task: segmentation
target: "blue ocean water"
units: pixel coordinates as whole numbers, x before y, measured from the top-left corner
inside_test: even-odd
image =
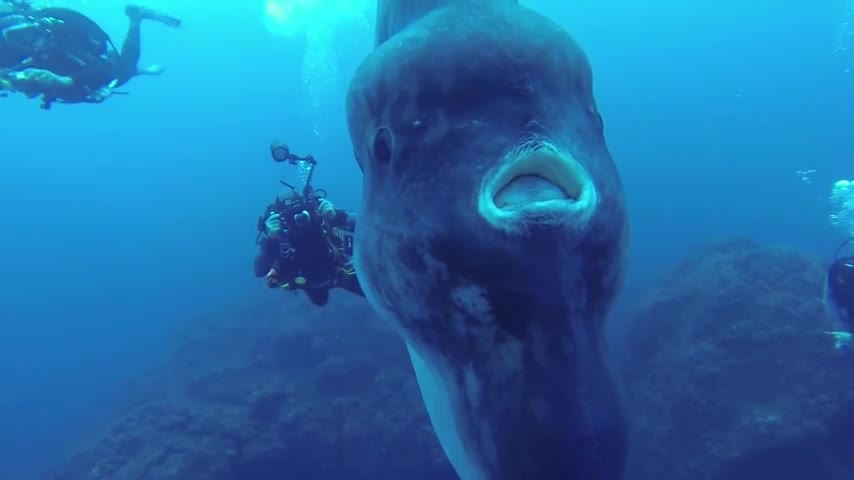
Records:
[[[24,478],[65,453],[86,431],[85,407],[124,384],[162,355],[172,335],[188,317],[265,287],[251,275],[256,218],[278,189],[283,169],[269,160],[268,144],[275,137],[288,142],[296,153],[310,153],[320,160],[314,183],[328,190],[338,206],[359,211],[361,175],[353,159],[342,108],[350,74],[371,48],[373,15],[368,1],[351,15],[342,15],[341,2],[317,0],[286,26],[279,22],[287,2],[157,2],[147,4],[181,16],[185,22],[178,31],[147,23],[143,32],[143,63],[162,63],[168,71],[160,78],[134,78],[121,94],[100,105],[59,105],[45,112],[33,101],[18,97],[0,99],[5,124],[0,165],[2,284],[0,291],[0,478]],[[524,2],[566,26],[587,52],[594,69],[595,89],[611,150],[624,179],[632,228],[632,254],[625,298],[698,245],[739,234],[828,256],[844,234],[828,223],[830,187],[838,178],[854,178],[854,32],[851,0],[815,2],[770,2],[535,0]],[[126,21],[120,1],[52,2],[77,8],[102,24],[118,44]]]

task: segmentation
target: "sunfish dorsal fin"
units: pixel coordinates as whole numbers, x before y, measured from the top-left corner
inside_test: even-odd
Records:
[[[451,5],[469,5],[475,8],[482,8],[500,5],[511,5],[518,4],[518,0],[378,0],[375,37],[375,45],[378,46],[388,39],[404,29],[410,24],[418,20],[432,11]]]

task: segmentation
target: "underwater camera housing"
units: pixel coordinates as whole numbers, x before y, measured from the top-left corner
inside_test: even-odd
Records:
[[[301,192],[285,181],[279,182],[289,188],[293,194],[285,198],[278,198],[273,210],[282,216],[283,221],[287,224],[288,228],[304,226],[312,222],[316,216],[318,200],[326,197],[326,191],[322,189],[314,189],[311,183],[313,173],[317,163],[312,155],[300,156],[293,154],[286,144],[274,141],[270,146],[271,158],[278,163],[286,163],[293,166],[297,166],[303,163],[307,165],[307,175],[304,186]],[[259,218],[258,227],[259,231],[265,231],[264,218]]]

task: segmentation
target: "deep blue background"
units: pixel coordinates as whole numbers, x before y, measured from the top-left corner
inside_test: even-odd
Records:
[[[181,321],[263,287],[251,274],[256,217],[277,190],[283,170],[269,160],[267,146],[274,137],[287,141],[297,153],[313,153],[321,163],[314,180],[339,206],[359,210],[360,175],[351,153],[342,106],[349,75],[370,47],[372,14],[338,25],[330,52],[337,75],[316,91],[320,105],[314,105],[304,78],[303,60],[310,42],[304,36],[284,37],[270,34],[264,27],[264,2],[254,0],[237,2],[183,2],[168,9],[186,19],[180,31],[148,23],[144,29],[144,62],[163,62],[168,72],[161,78],[137,78],[124,89],[131,92],[100,105],[57,106],[49,112],[22,98],[1,99],[4,121],[0,168],[2,288],[0,292],[0,477],[21,478],[74,445],[90,419],[77,413],[158,359]],[[625,299],[647,286],[661,270],[701,243],[743,234],[767,242],[793,245],[819,255],[829,255],[842,235],[829,227],[827,197],[834,180],[854,177],[854,74],[854,56],[835,50],[854,41],[844,36],[843,25],[853,6],[848,1],[776,2],[542,0],[525,2],[565,25],[587,51],[594,69],[596,93],[611,149],[622,173],[630,208],[633,250]],[[120,43],[125,23],[120,2],[63,2],[94,16]],[[803,183],[794,172],[814,168],[813,184]]]

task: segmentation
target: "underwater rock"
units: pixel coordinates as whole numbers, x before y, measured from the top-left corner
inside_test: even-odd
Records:
[[[632,428],[629,476],[630,480],[734,480],[762,478],[781,480],[813,478],[851,478],[854,462],[849,450],[854,438],[854,352],[836,351],[832,339],[823,332],[827,328],[820,297],[825,266],[790,249],[765,247],[744,239],[737,239],[702,250],[673,270],[637,309],[625,333],[621,371]]]
[[[167,364],[138,382],[125,413],[77,453],[45,475],[42,480],[279,480],[285,471],[289,478],[406,479],[456,479],[432,431],[404,347],[363,302],[342,298],[319,310],[298,299],[262,298],[199,320],[190,326]],[[832,338],[824,333],[826,322],[820,299],[824,265],[791,249],[766,247],[741,238],[701,250],[677,266],[636,309],[622,333],[620,372],[632,432],[627,480],[752,480],[771,477],[776,480],[852,478],[854,459],[847,450],[854,440],[854,352],[835,351]]]
[[[87,446],[45,475],[43,480],[279,480],[283,478],[337,478],[360,479],[393,478],[450,480],[455,478],[431,430],[404,347],[362,301],[343,298],[320,310],[299,299],[275,297],[213,315],[194,323],[183,335],[175,353],[164,367],[142,381],[130,408]]]

